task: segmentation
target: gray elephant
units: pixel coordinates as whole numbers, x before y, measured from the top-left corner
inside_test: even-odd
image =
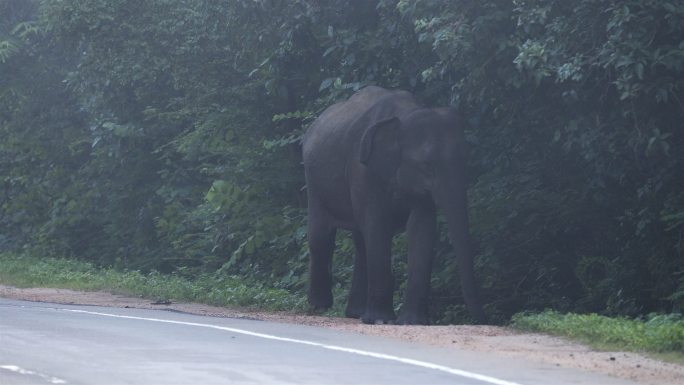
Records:
[[[473,253],[469,242],[465,166],[465,143],[463,133],[463,121],[452,108],[422,108],[409,92],[388,90],[371,85],[359,91],[346,101],[329,106],[310,126],[303,139],[303,154],[308,202],[308,237],[310,249],[310,278],[308,296],[310,305],[318,311],[332,306],[332,281],[331,264],[337,228],[351,230],[356,251],[352,280],[346,311],[348,317],[361,318],[364,323],[392,323],[395,319],[393,308],[393,277],[391,267],[391,247],[393,235],[406,228],[408,242],[408,280],[402,311],[396,322],[402,324],[427,324],[430,281],[436,234],[436,209],[444,210],[452,243],[456,250],[463,295],[472,317],[479,322],[484,322],[485,317],[478,298],[473,265]]]

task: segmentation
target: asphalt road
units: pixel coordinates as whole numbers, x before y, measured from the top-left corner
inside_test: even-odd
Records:
[[[355,384],[421,384],[478,385],[591,384],[624,385],[633,383],[590,373],[516,360],[507,357],[432,347],[314,327],[243,319],[209,317],[165,311],[61,305],[0,299],[0,384],[146,384]]]

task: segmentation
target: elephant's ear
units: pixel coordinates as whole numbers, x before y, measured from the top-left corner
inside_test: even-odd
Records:
[[[401,153],[399,142],[399,126],[400,120],[396,117],[392,117],[378,122],[366,129],[361,139],[360,158],[361,163],[370,167],[383,176],[391,177],[399,166]]]

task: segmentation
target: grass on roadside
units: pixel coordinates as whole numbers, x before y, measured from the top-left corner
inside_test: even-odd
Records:
[[[570,338],[582,342],[599,349],[605,350],[612,349],[654,353],[660,358],[679,363],[684,363],[684,317],[680,314],[658,315],[654,314],[641,319],[614,318],[593,314],[563,314],[548,310],[537,314],[518,313],[512,317],[512,326],[520,330],[547,333]]]
[[[168,275],[155,272],[144,274],[138,271],[119,271],[111,268],[99,269],[92,264],[87,262],[66,259],[40,258],[10,254],[0,254],[0,284],[22,287],[49,287],[88,291],[102,290],[121,294],[137,296],[153,299],[173,299],[177,301],[189,301],[221,306],[229,306],[252,307],[267,310],[305,310],[305,298],[282,289],[267,287],[261,283],[247,282],[239,277],[216,274],[204,274],[192,279],[172,274]]]
[[[190,279],[173,274],[167,275],[156,272],[145,274],[138,271],[121,271],[110,268],[101,269],[87,262],[66,259],[40,258],[5,253],[0,255],[0,284],[22,287],[49,287],[88,291],[100,290],[153,299],[172,299],[178,301],[189,301],[221,306],[251,307],[266,310],[283,310],[306,311],[306,300],[302,295],[294,294],[282,289],[268,287],[261,283],[249,282],[240,277],[223,275],[219,273],[206,274]],[[678,314],[662,315],[651,315],[642,320],[608,317],[597,315],[562,314],[554,311],[546,311],[538,314],[520,313],[513,316],[512,326],[520,330],[547,333],[566,337],[586,343],[596,348],[626,350],[654,353],[660,358],[679,363],[684,363],[684,317]]]

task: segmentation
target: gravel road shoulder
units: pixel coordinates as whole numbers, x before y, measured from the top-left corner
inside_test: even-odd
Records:
[[[17,288],[0,284],[0,297],[43,302],[151,309],[166,309],[201,315],[253,319],[318,326],[445,347],[513,356],[533,361],[548,363],[562,367],[581,369],[632,380],[642,384],[665,385],[675,385],[684,384],[684,366],[658,361],[637,353],[595,351],[588,347],[559,338],[540,334],[521,333],[505,327],[464,325],[434,326],[411,326],[365,325],[357,320],[286,313],[260,312],[190,303],[153,304],[149,300],[112,294],[105,292],[82,292],[63,289],[37,288]]]

